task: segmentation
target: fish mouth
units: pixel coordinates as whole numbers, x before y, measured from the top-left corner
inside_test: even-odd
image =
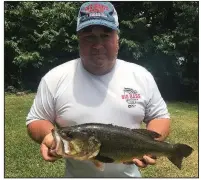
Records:
[[[79,160],[86,160],[90,159],[94,157],[99,153],[100,149],[100,143],[96,138],[92,137],[90,137],[87,141],[82,143],[82,140],[78,139],[75,138],[75,139],[68,140],[64,137],[62,137],[59,131],[53,130],[52,132],[54,139],[56,143],[56,148],[54,149],[57,155],[58,155],[64,158],[71,158]]]
[[[64,139],[60,136],[59,137],[59,133],[55,130],[52,130],[52,132],[54,139],[56,143],[56,147],[55,150],[57,154],[63,156],[65,153],[66,155],[70,154],[71,150],[70,146],[70,142]]]

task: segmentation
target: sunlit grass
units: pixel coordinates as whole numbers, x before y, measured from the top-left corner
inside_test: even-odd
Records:
[[[25,122],[25,119],[28,112],[32,103],[34,96],[34,94],[23,96],[18,96],[12,95],[6,96],[5,103],[5,162],[5,178],[18,177],[18,178],[25,177],[64,177],[64,160],[59,160],[53,163],[46,162],[41,158],[39,150],[39,144],[34,143],[27,134]]]
[[[19,178],[30,177],[64,177],[64,169],[65,167],[64,160],[60,159],[54,163],[50,163],[46,162],[41,158],[39,150],[39,144],[35,143],[28,137],[25,124],[25,119],[32,103],[33,102],[34,94],[30,94],[25,96],[6,95],[5,100],[5,177],[8,178],[15,177]],[[171,114],[172,120],[172,126],[171,133],[168,139],[168,141],[175,143],[177,142],[184,143],[188,144],[194,148],[194,152],[186,159],[184,159],[183,163],[182,170],[178,170],[167,158],[163,157],[157,159],[157,164],[154,166],[149,166],[146,168],[141,170],[143,177],[198,177],[198,106],[194,104],[190,104],[184,103],[177,102],[173,103],[168,103],[168,107]]]
[[[180,170],[175,166],[165,157],[161,157],[157,159],[157,164],[154,166],[150,166],[147,168],[141,170],[143,177],[198,177],[198,106],[195,104],[191,104],[179,102],[174,102],[176,103],[168,103],[168,108],[171,115],[171,132],[167,140],[168,141],[172,143],[182,143],[190,145],[194,150],[192,154],[187,158],[186,159],[184,158],[182,165],[182,169]]]

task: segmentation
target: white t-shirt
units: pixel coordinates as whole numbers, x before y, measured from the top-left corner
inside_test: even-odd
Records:
[[[54,125],[56,123],[61,127],[78,124],[95,122],[100,123],[111,124],[131,128],[139,128],[142,122],[148,123],[151,120],[157,118],[169,118],[169,115],[166,104],[163,100],[153,77],[146,69],[136,64],[117,59],[115,66],[109,73],[101,76],[94,75],[85,70],[80,59],[76,59],[55,67],[44,76],[41,81],[33,104],[27,117],[26,125],[27,125],[33,121],[44,119],[51,121]],[[140,177],[140,173],[135,165],[114,164],[105,164],[105,171],[98,171],[90,161],[79,161],[70,159],[66,159],[66,177]]]

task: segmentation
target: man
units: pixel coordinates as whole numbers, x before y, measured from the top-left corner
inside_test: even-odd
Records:
[[[108,2],[86,2],[81,6],[78,17],[77,26],[77,33],[79,41],[80,58],[63,64],[53,69],[44,76],[41,81],[33,104],[27,118],[27,123],[28,132],[32,139],[41,144],[40,148],[43,159],[47,161],[54,161],[58,158],[52,149],[55,145],[51,132],[55,124],[62,127],[77,124],[96,122],[109,124],[110,123],[120,126],[132,128],[140,128],[142,122],[147,123],[147,129],[158,132],[162,137],[158,140],[163,140],[168,136],[170,124],[168,111],[165,102],[161,96],[153,77],[146,69],[138,65],[117,59],[119,44],[118,28],[119,26],[117,13],[112,4]],[[141,177],[138,167],[145,167],[156,163],[156,159],[150,155],[146,155],[141,159],[137,159],[133,157],[134,164],[127,163],[117,164],[105,164],[104,171],[98,170],[92,162],[86,160],[80,161],[69,158],[66,159],[66,177]]]

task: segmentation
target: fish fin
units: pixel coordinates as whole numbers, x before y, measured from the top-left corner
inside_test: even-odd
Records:
[[[135,162],[131,161],[127,161],[129,162],[122,162],[123,164],[130,165],[135,164]]]
[[[93,159],[95,159],[101,162],[106,163],[113,163],[114,162],[114,158],[113,160],[112,158],[100,155],[98,155]]]
[[[133,132],[138,133],[142,135],[148,136],[153,139],[158,138],[161,136],[160,134],[154,131],[149,130],[145,129],[132,129]]]
[[[105,164],[97,160],[93,159],[90,161],[92,161],[98,170],[103,171],[104,171],[105,167]]]
[[[181,167],[182,161],[184,157],[188,157],[192,152],[193,150],[194,149],[189,146],[185,144],[175,144],[173,148],[175,149],[173,154],[167,158],[172,162],[172,163],[180,169],[181,169]]]

